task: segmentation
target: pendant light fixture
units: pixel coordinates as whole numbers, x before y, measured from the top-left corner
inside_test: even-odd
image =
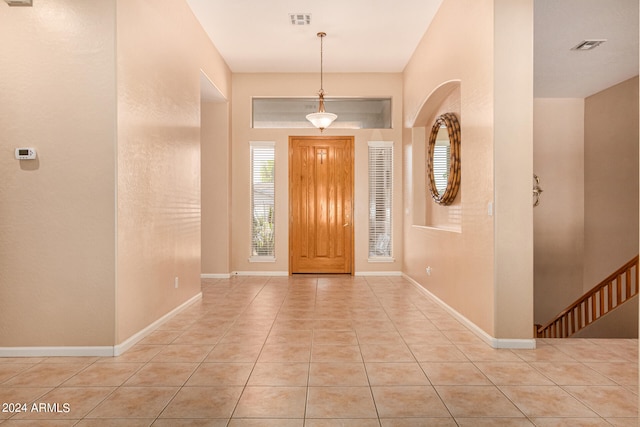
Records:
[[[320,89],[318,93],[319,97],[319,103],[318,112],[309,114],[306,117],[312,124],[322,132],[325,128],[329,127],[338,116],[335,114],[326,112],[324,105],[323,75],[323,38],[326,37],[326,33],[320,32],[316,34],[320,39],[321,43],[320,56]]]

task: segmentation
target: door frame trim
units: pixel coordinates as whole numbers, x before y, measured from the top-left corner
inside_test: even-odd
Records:
[[[288,270],[289,276],[293,275],[292,268],[292,252],[291,252],[293,236],[292,230],[293,226],[292,191],[291,184],[291,176],[293,156],[292,143],[292,139],[315,140],[320,141],[325,140],[346,139],[350,140],[351,162],[351,180],[350,184],[351,192],[351,230],[348,234],[351,242],[350,267],[350,273],[343,273],[346,274],[355,275],[355,178],[355,135],[340,135],[330,136],[290,135],[288,138],[288,179],[287,183],[288,187],[288,213],[289,219],[288,224],[288,231],[289,235],[288,242]]]

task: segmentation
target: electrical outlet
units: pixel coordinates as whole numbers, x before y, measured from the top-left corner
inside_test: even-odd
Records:
[[[431,275],[432,269],[429,265],[427,268],[426,266],[426,273],[429,277]]]
[[[175,276],[174,287],[177,289],[179,286],[179,279],[180,278],[176,277]]]

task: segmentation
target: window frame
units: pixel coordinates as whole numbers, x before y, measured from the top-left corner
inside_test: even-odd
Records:
[[[318,97],[289,97],[267,96],[252,96],[251,103],[250,128],[255,129],[301,129],[314,128],[312,124],[306,119],[306,115],[318,111]],[[341,129],[393,129],[393,96],[380,96],[376,97],[324,97],[326,111],[337,114],[338,118],[332,124],[332,128]],[[277,104],[277,112],[273,112],[263,108],[270,103]],[[278,116],[278,112],[280,116],[267,120],[268,116],[273,115]]]
[[[276,192],[275,183],[276,179],[275,146],[275,141],[250,141],[250,168],[249,177],[250,189],[249,193],[250,201],[250,262],[275,262],[276,258],[276,212],[275,208]],[[264,164],[257,164],[256,155],[259,149],[262,151],[261,156],[265,155],[264,151],[270,151],[270,156],[267,156],[262,162],[272,162],[271,181],[264,184],[271,184],[271,186],[264,186],[261,191],[266,193],[271,192],[271,211],[266,215],[270,218],[267,224],[270,229],[266,231],[266,238],[271,240],[269,254],[260,254],[257,245],[255,238],[256,234],[256,221],[254,220],[256,212],[256,190],[255,183],[256,173],[255,171],[256,167],[264,167]],[[263,205],[263,208],[270,205]],[[267,194],[266,199],[270,196]]]
[[[393,253],[394,242],[393,223],[394,172],[394,141],[368,141],[368,148],[368,230],[368,262],[396,262]],[[383,155],[382,161],[386,164],[382,164],[382,172],[373,161],[375,155]],[[383,254],[376,254],[374,249],[380,244],[387,246]],[[380,236],[386,234],[389,242],[378,242]],[[381,210],[383,211],[382,225],[378,224],[378,215]],[[382,208],[377,205],[381,197],[385,200]],[[379,188],[376,181],[382,181],[382,185],[387,188]],[[381,225],[384,231],[380,233]],[[374,184],[371,179],[376,180]]]

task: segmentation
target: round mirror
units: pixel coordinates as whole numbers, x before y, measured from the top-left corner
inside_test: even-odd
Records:
[[[449,205],[454,201],[458,191],[460,183],[460,126],[456,116],[452,113],[445,113],[436,119],[430,133],[427,157],[427,178],[432,198],[438,203],[444,205]]]

